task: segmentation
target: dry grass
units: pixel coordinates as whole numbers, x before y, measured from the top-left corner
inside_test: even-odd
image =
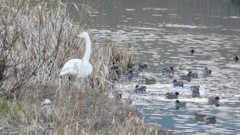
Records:
[[[117,63],[120,69],[126,68],[129,63],[131,63],[134,57],[133,52],[128,50],[127,44],[116,43],[93,46],[93,52],[91,58],[91,62],[93,65],[94,72],[88,79],[78,80],[70,85],[65,84],[62,88],[58,88],[58,78],[59,71],[65,62],[69,59],[75,57],[81,58],[85,50],[84,44],[79,40],[74,40],[74,36],[82,31],[81,26],[74,25],[68,17],[68,11],[65,5],[57,1],[52,6],[48,7],[46,1],[31,7],[26,0],[1,0],[0,11],[0,32],[1,36],[0,61],[0,97],[0,134],[9,134],[51,135],[80,134],[118,134],[122,135],[129,134],[143,135],[150,134],[173,134],[159,126],[146,124],[138,116],[138,112],[116,99],[109,99],[108,94],[110,90],[111,78],[111,69],[112,63]],[[47,97],[54,102],[50,105],[42,106],[41,103]],[[81,14],[86,15],[87,10],[81,10]],[[60,91],[64,96],[59,96]],[[67,77],[63,81],[67,82]]]

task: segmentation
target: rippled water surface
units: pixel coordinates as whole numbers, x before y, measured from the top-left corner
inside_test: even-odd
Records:
[[[143,112],[146,122],[151,123],[157,123],[175,131],[178,134],[236,134],[240,133],[240,113],[239,109],[240,101],[240,62],[234,62],[232,58],[234,54],[240,55],[240,3],[235,0],[105,0],[105,3],[101,5],[97,12],[92,13],[88,26],[92,28],[91,32],[91,36],[95,44],[112,41],[121,42],[127,42],[136,49],[137,53],[136,63],[147,63],[149,66],[149,71],[140,73],[145,76],[152,76],[157,78],[157,83],[153,85],[147,85],[147,92],[141,94],[130,92],[135,88],[133,87],[141,81],[138,77],[135,81],[120,86],[120,90],[123,94],[123,98],[129,98],[133,99],[133,105]],[[173,88],[172,83],[172,79],[180,79],[177,75],[171,78],[160,74],[160,68],[172,66],[181,73],[185,74],[190,70],[199,74],[199,78],[185,83],[183,88]],[[163,94],[169,91],[177,91],[180,93],[179,100],[187,102],[186,107],[175,110],[173,107],[174,100],[165,99]],[[207,124],[204,122],[195,122],[192,115],[199,113],[214,116],[216,116],[217,124]],[[211,96],[218,96],[221,98],[219,107],[207,104],[207,98]],[[193,85],[200,85],[200,90],[201,98],[192,98],[190,88]],[[202,71],[206,67],[212,70],[212,75],[204,77]],[[190,46],[196,48],[196,52],[192,55],[188,54]]]

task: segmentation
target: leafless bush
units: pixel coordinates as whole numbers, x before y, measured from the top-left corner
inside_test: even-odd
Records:
[[[13,93],[17,90],[20,90],[22,86],[27,83],[43,83],[50,82],[54,81],[57,76],[59,68],[62,66],[64,61],[72,55],[72,45],[76,44],[77,40],[74,44],[73,38],[76,34],[79,28],[79,27],[73,25],[71,21],[70,22],[66,15],[66,10],[65,6],[60,3],[55,3],[59,5],[50,12],[47,8],[47,4],[44,2],[38,5],[29,7],[27,2],[23,0],[18,2],[14,1],[14,3],[4,1],[1,10],[1,20],[0,24],[1,40],[1,67],[0,65],[1,70],[0,74],[2,90]]]

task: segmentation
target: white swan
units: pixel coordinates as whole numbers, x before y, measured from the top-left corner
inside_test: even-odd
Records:
[[[83,32],[76,37],[78,38],[84,38],[86,41],[86,51],[84,57],[82,59],[78,59],[78,58],[68,60],[64,65],[60,73],[60,80],[62,75],[72,75],[77,77],[78,78],[84,78],[88,76],[92,73],[92,66],[89,61],[91,53],[91,41],[88,33],[87,32]],[[61,85],[61,80],[60,81],[60,87]]]

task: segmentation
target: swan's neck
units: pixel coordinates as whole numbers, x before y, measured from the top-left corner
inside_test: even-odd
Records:
[[[89,61],[91,53],[91,41],[89,36],[87,36],[86,39],[86,51],[84,55],[83,60]]]

